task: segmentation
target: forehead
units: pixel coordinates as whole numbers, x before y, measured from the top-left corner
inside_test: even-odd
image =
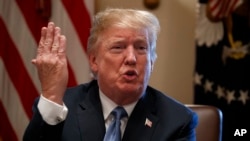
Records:
[[[106,29],[100,34],[99,38],[104,41],[109,40],[114,41],[119,40],[123,40],[128,39],[132,41],[133,40],[142,40],[148,42],[148,31],[145,29],[141,29],[127,28],[111,27],[110,27]]]

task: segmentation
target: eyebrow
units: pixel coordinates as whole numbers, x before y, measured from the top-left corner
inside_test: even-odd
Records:
[[[113,43],[117,43],[122,42],[126,39],[122,37],[111,37],[113,38],[110,38],[106,41]],[[147,42],[148,40],[144,37],[137,37],[137,39],[136,37],[134,41],[138,42],[137,41]]]

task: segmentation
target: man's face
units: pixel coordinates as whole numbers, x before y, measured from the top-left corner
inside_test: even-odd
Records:
[[[99,38],[97,42],[97,46],[96,53],[90,55],[90,62],[91,68],[96,74],[98,82],[100,88],[108,97],[113,99],[115,97],[119,99],[118,97],[125,99],[129,102],[133,101],[138,99],[144,91],[148,83],[153,63],[151,60],[149,50],[148,34],[147,30],[137,31],[132,29],[116,28],[112,27],[105,30]]]

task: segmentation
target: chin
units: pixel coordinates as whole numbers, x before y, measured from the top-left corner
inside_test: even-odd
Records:
[[[126,93],[139,93],[137,92],[142,91],[142,87],[138,85],[134,84],[127,84],[123,85],[121,88],[120,86],[121,91],[125,92]]]

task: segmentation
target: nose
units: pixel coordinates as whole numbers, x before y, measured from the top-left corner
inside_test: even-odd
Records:
[[[136,58],[137,60],[136,55],[136,53],[134,47],[127,47],[127,49],[125,53],[125,64],[128,65],[135,65],[136,63]]]

